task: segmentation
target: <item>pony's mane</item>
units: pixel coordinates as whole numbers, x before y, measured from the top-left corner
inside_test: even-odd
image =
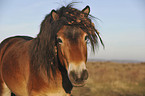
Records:
[[[84,13],[84,12],[74,8],[72,8],[71,4],[70,4],[65,7],[66,6],[64,6],[54,12],[58,13],[57,14],[59,18],[57,20],[53,20],[52,15],[52,13],[54,10],[49,14],[47,15],[41,24],[40,32],[34,40],[33,44],[30,46],[32,47],[30,51],[31,55],[31,62],[34,67],[38,70],[42,70],[40,69],[43,68],[47,70],[47,73],[48,77],[51,77],[51,75],[49,71],[52,70],[53,72],[52,76],[53,75],[55,75],[55,69],[56,69],[58,64],[57,62],[58,60],[56,51],[57,49],[57,44],[56,35],[57,33],[64,25],[73,26],[80,28],[85,32],[87,33],[90,40],[91,45],[93,50],[94,50],[95,45],[99,44],[98,43],[98,38],[99,38],[102,44],[103,45],[104,45],[100,37],[98,32],[95,28],[88,15],[89,14]]]

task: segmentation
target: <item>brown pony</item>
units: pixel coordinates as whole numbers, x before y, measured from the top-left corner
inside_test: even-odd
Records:
[[[88,5],[81,11],[74,8],[73,9],[70,3],[67,7],[62,7],[58,10],[52,10],[51,13],[47,15],[41,24],[40,32],[36,38],[29,37],[25,36],[17,36],[8,38],[3,41],[0,46],[0,96],[10,96],[12,91],[16,96],[70,96],[73,86],[84,86],[85,81],[88,77],[88,72],[86,68],[87,54],[87,41],[89,40],[92,46],[93,50],[98,41],[97,39],[98,37],[103,45],[103,43],[98,33],[93,24],[89,18],[91,16],[89,15],[90,9]]]

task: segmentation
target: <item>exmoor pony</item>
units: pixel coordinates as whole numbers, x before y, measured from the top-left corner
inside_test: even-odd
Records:
[[[1,42],[0,47],[0,96],[10,96],[11,92],[18,96],[70,96],[73,86],[83,86],[88,77],[88,72],[86,67],[87,55],[87,43],[89,39],[91,45],[93,50],[98,43],[98,38],[101,43],[104,47],[104,45],[98,31],[96,30],[94,25],[90,19],[91,15],[89,15],[90,11],[90,7],[86,6],[83,10],[79,10],[74,8],[70,5],[64,6],[57,10],[52,10],[50,14],[48,14],[42,22],[41,25],[40,31],[36,38],[25,36],[17,36],[8,38]]]

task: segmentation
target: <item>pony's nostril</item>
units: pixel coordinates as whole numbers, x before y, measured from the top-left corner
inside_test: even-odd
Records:
[[[72,79],[76,81],[77,80],[77,76],[73,70],[71,73],[70,71],[70,77],[71,81]]]
[[[88,71],[87,70],[83,70],[82,74],[81,75],[81,79],[83,80],[87,80],[88,78]]]

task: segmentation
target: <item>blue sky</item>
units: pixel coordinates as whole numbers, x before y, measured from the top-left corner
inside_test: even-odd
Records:
[[[63,5],[67,5],[69,2],[74,1],[80,2],[82,3],[75,4],[74,7],[79,9],[83,9],[86,5],[90,6],[91,10],[90,14],[100,19],[101,20],[93,20],[95,24],[97,29],[101,32],[101,36],[105,44],[105,51],[101,45],[100,44],[99,50],[97,47],[95,54],[92,53],[90,49],[88,49],[88,52],[89,58],[103,59],[110,60],[114,59],[125,60],[134,60],[145,61],[145,1],[143,0],[66,0],[13,0],[1,0],[0,3],[0,42],[4,39],[11,36],[20,35],[25,35],[35,37],[39,32],[40,24],[41,22],[44,18],[46,14],[50,13],[52,9],[57,9],[61,7]]]

